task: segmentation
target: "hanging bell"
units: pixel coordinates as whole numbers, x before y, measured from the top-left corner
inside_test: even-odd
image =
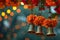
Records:
[[[34,29],[34,25],[30,24],[32,25],[29,26],[28,33],[33,33],[31,34],[35,33]]]
[[[44,35],[42,31],[42,27],[40,26],[37,27],[36,35],[41,36],[43,36]]]
[[[51,37],[55,36],[54,32],[52,27],[48,27],[47,32],[47,36],[51,36]]]

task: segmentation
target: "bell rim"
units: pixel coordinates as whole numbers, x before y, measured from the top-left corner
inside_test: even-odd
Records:
[[[45,34],[42,32],[40,33],[34,33],[39,36],[41,36]]]
[[[28,31],[28,33],[33,34],[36,32],[34,31]]]
[[[56,34],[47,34],[47,36],[52,37],[56,36]]]

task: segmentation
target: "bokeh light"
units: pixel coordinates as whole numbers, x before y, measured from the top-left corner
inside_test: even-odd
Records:
[[[24,9],[28,9],[28,5],[24,5]]]
[[[16,12],[19,13],[22,11],[19,9],[17,9]]]
[[[23,26],[26,26],[26,23],[22,22],[21,25],[21,26],[25,27]]]
[[[18,16],[17,19],[19,21],[26,22],[26,17],[24,16]]]
[[[0,15],[0,21],[2,21],[2,17]]]
[[[10,14],[11,12],[11,10],[9,8],[7,11],[7,14]]]
[[[17,36],[17,34],[15,33],[13,33],[13,37],[16,38]]]
[[[19,30],[20,28],[19,24],[18,26],[17,24],[15,27],[16,30]]]
[[[14,16],[14,13],[12,12],[11,11],[10,16]]]
[[[5,16],[5,12],[3,12],[0,14],[4,17]]]
[[[31,40],[29,38],[25,38],[25,40]]]
[[[24,5],[23,1],[22,3],[21,1],[21,5]]]
[[[0,34],[0,38],[3,38],[3,34],[1,32]]]
[[[15,6],[13,6],[12,9],[15,10],[18,8]]]
[[[8,20],[4,20],[3,23],[5,27],[9,28],[10,25]]]
[[[6,15],[5,14],[4,19],[7,19],[9,17]]]

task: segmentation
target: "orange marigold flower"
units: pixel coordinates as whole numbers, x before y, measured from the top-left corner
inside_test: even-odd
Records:
[[[37,16],[33,14],[29,14],[31,15],[27,16],[27,23],[32,24],[33,24],[33,22]]]
[[[47,5],[51,6],[55,6],[57,4],[52,0],[46,0]]]
[[[43,26],[45,26],[46,28],[50,27],[54,28],[57,24],[57,20],[55,19],[46,19],[45,21],[44,19]]]
[[[52,19],[52,27],[56,27],[57,23],[57,20],[56,19]]]
[[[51,20],[49,19],[45,19],[43,23],[43,27],[44,26],[47,28],[50,24]]]
[[[39,16],[35,18],[34,23],[36,25],[42,25],[42,24],[45,19],[43,16]]]

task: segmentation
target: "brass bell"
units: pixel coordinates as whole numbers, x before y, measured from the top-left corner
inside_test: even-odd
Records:
[[[42,31],[42,27],[40,26],[37,27],[36,35],[41,36],[43,36],[44,35]]]
[[[48,27],[47,32],[47,36],[48,36],[52,37],[56,35],[55,34],[52,27]]]
[[[30,24],[32,25],[29,26],[28,33],[33,33],[31,34],[35,33],[34,29],[34,25]]]

